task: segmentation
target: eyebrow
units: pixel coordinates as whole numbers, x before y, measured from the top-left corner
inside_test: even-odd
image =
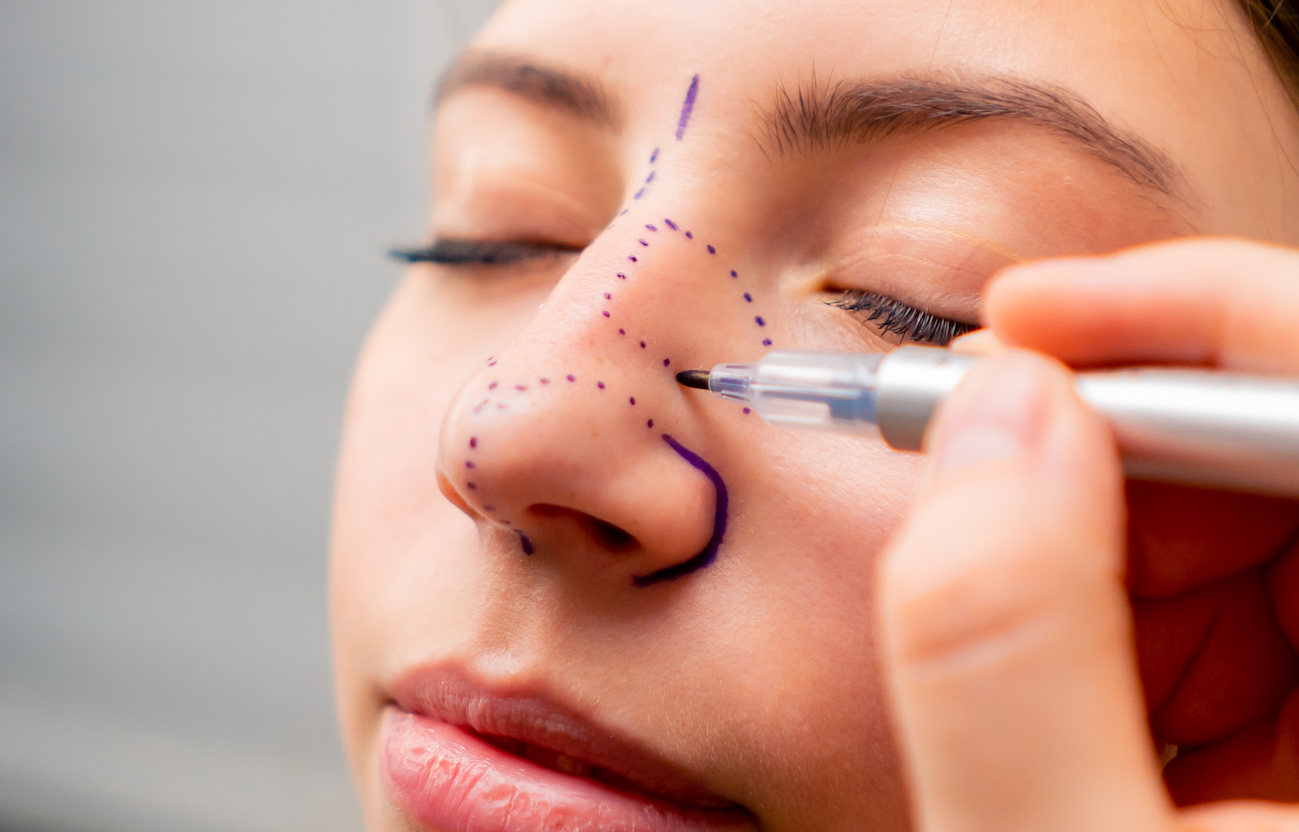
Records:
[[[864,143],[899,134],[913,134],[990,120],[1017,120],[1042,127],[1079,146],[1086,153],[1114,167],[1142,186],[1174,197],[1181,178],[1175,165],[1167,156],[1139,138],[1111,126],[1083,97],[1066,89],[996,76],[970,81],[945,81],[940,79],[902,78],[879,81],[844,81],[779,89],[773,105],[761,113],[767,139],[763,150],[773,147],[777,154],[824,150],[852,143]]]
[[[598,78],[513,56],[486,52],[468,52],[461,55],[444,75],[438,86],[433,102],[435,107],[455,93],[474,87],[486,87],[504,91],[546,108],[566,113],[584,121],[615,130],[619,128],[621,121],[619,101],[604,90]]]

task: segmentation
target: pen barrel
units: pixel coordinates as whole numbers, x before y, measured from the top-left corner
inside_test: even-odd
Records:
[[[954,353],[942,348],[917,346],[904,346],[893,351],[882,361],[877,372],[876,417],[880,434],[891,447],[901,450],[921,451],[926,429],[937,407],[954,389],[969,371],[980,359],[974,356]]]
[[[1076,388],[1084,402],[1106,416],[1122,455],[1126,474],[1135,478],[1299,497],[1299,385],[1292,381],[1191,370],[1144,368],[1109,372],[1082,373],[1077,377]]]
[[[1125,472],[1133,478],[1299,497],[1299,382],[1190,369],[1139,368],[1077,374],[1075,384],[1081,399],[1107,419],[1123,459]],[[934,348],[907,346],[894,351],[879,367],[876,406],[880,434],[890,446],[900,450],[920,450],[927,425],[938,407],[979,359]]]

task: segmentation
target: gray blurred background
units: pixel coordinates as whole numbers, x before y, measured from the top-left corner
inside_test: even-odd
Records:
[[[327,521],[335,443],[350,365],[367,326],[399,273],[381,254],[388,244],[418,241],[425,218],[425,115],[431,82],[454,50],[488,15],[494,0],[0,0],[0,832],[358,830],[359,818],[334,727],[325,604]]]

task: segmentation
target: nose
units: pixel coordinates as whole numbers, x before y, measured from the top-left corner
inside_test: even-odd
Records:
[[[713,562],[727,530],[728,494],[723,475],[708,459],[713,440],[701,424],[699,393],[687,398],[674,375],[706,357],[710,331],[700,310],[709,306],[694,277],[699,268],[721,269],[714,248],[669,220],[638,223],[630,235],[616,227],[604,233],[565,275],[528,327],[466,383],[444,420],[439,452],[439,483],[445,495],[478,521],[483,535],[513,536],[519,556],[540,559],[583,579],[595,577],[626,585],[646,586],[685,576]]]

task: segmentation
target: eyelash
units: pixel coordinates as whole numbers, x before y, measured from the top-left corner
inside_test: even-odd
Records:
[[[973,325],[936,316],[879,293],[860,290],[848,290],[827,305],[857,314],[864,322],[873,323],[885,334],[895,334],[906,340],[945,345],[955,338],[977,328]],[[389,251],[389,256],[405,263],[427,262],[440,265],[459,266],[473,265],[500,266],[546,258],[557,259],[563,255],[581,250],[552,244],[514,241],[482,241],[451,238],[439,240],[429,246]]]
[[[433,245],[408,249],[397,249],[389,252],[390,257],[406,263],[426,262],[435,264],[456,266],[473,265],[502,266],[538,259],[557,259],[563,255],[580,251],[581,249],[552,244],[520,241],[487,241],[456,239],[439,239]]]
[[[883,333],[897,335],[906,340],[944,346],[957,337],[975,329],[976,325],[944,318],[928,313],[890,297],[878,293],[861,290],[848,290],[833,301],[826,301],[827,305],[851,312],[865,322],[874,324]]]

